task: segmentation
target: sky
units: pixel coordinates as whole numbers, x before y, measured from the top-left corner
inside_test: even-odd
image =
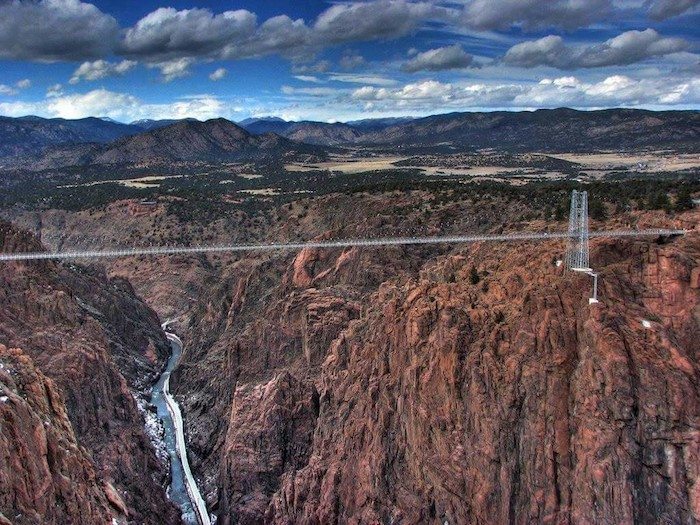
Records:
[[[344,121],[394,116],[418,116],[455,111],[527,110],[568,106],[581,109],[628,107],[662,110],[700,108],[700,0],[368,0],[360,1],[226,0],[198,2],[182,0],[152,1],[0,0],[0,115],[74,118],[103,117],[125,122],[147,119],[224,117],[236,121],[251,117],[274,116],[290,120]]]

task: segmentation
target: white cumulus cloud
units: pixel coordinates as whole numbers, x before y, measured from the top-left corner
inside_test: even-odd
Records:
[[[365,108],[387,112],[402,112],[407,109],[426,112],[441,110],[456,110],[472,108],[525,108],[569,106],[583,108],[625,106],[659,106],[679,104],[690,105],[700,103],[700,79],[635,79],[621,75],[613,75],[596,82],[586,82],[571,76],[543,80],[534,84],[502,83],[446,83],[433,80],[427,80],[394,88],[364,86],[352,92],[350,99],[365,104]]]
[[[226,68],[221,67],[217,69],[209,75],[209,79],[212,81],[218,81],[223,79],[227,76],[228,72]]]
[[[137,65],[137,61],[125,60],[115,63],[100,59],[95,61],[88,61],[81,64],[75,71],[69,81],[70,84],[78,84],[81,80],[92,81],[106,78],[112,76],[123,75],[130,71]]]
[[[663,20],[680,15],[700,5],[700,0],[652,0],[647,2],[649,15],[656,20]]]
[[[570,29],[586,26],[596,21],[603,20],[611,13],[613,6],[612,0],[473,0],[465,6],[462,19],[464,24],[470,27],[484,30],[505,29],[515,25],[521,25],[528,29],[555,27]]]
[[[0,84],[0,95],[11,96],[18,95],[21,90],[31,87],[31,81],[28,79],[23,79],[18,81],[13,85]]]
[[[169,119],[192,118],[203,120],[220,117],[234,118],[241,108],[230,104],[217,97],[210,95],[197,95],[189,96],[165,103],[146,103],[131,94],[115,92],[105,89],[97,89],[82,93],[64,93],[61,86],[54,86],[53,94],[40,101],[34,102],[17,101],[0,103],[0,114],[15,117],[29,115],[75,119],[93,116],[108,117],[118,121],[127,122],[143,119]]]
[[[353,51],[346,51],[341,58],[339,63],[341,67],[346,70],[352,70],[364,66],[366,62],[365,58],[361,55]]]
[[[402,65],[401,70],[412,73],[423,71],[438,71],[459,69],[463,69],[473,65],[473,56],[465,52],[459,44],[433,49],[417,54],[410,60]]]
[[[48,99],[45,106],[48,113],[53,116],[69,119],[75,119],[93,116],[108,117],[118,120],[126,114],[137,109],[140,103],[133,95],[112,92],[105,89],[96,89],[83,94],[72,94],[59,96]]]
[[[634,30],[623,33],[600,44],[576,47],[567,45],[561,36],[551,35],[532,41],[523,42],[515,45],[508,50],[503,59],[506,64],[522,67],[548,66],[563,69],[572,69],[627,65],[655,57],[681,52],[688,48],[688,44],[684,39],[663,37],[653,29],[647,29],[643,31]]]
[[[147,67],[158,69],[161,74],[161,78],[163,82],[170,82],[176,79],[185,77],[191,74],[190,68],[196,61],[192,58],[179,58],[162,62],[152,63],[147,64]]]
[[[62,84],[59,83],[51,85],[48,89],[47,87],[46,98],[51,98],[63,95],[63,93],[64,93]]]
[[[0,84],[0,95],[11,96],[15,95],[18,93],[17,89],[11,86],[3,84]]]
[[[138,21],[134,27],[128,29],[121,44],[121,52],[129,56],[138,57],[154,62],[164,62],[183,57],[205,56],[220,53],[228,46],[244,40],[253,34],[256,24],[256,15],[246,10],[228,11],[215,15],[210,10],[197,8],[178,11],[173,8],[159,8]]]
[[[78,60],[96,58],[109,54],[115,46],[119,33],[119,26],[113,17],[102,12],[94,5],[76,0],[55,0],[21,1],[13,0],[0,3],[0,57],[11,59],[43,61]]]

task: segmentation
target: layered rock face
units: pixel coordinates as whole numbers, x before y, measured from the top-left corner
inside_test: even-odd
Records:
[[[0,478],[0,511],[15,523],[109,523],[113,517],[123,523],[179,523],[179,513],[166,497],[167,466],[159,462],[144,429],[144,420],[137,407],[135,396],[143,396],[170,353],[154,312],[136,297],[127,281],[108,279],[101,271],[49,262],[25,263],[3,263],[0,267],[0,345],[21,350],[3,352],[0,362],[19,374],[3,380],[10,411],[0,430],[1,439],[11,457]],[[0,222],[0,248],[4,251],[28,251],[40,248],[34,239]]]
[[[506,267],[523,269],[502,280],[495,262],[487,263],[489,292],[424,279],[400,289],[387,287],[376,298],[383,307],[352,326],[332,349],[324,365],[320,412],[309,465],[289,479],[273,497],[270,515],[274,521],[421,522],[609,522],[616,523],[693,522],[699,509],[694,491],[698,453],[695,428],[698,414],[697,370],[689,346],[682,345],[673,329],[663,324],[663,311],[650,311],[616,290],[630,285],[629,279],[616,277],[634,268],[626,260],[620,268],[604,268],[603,305],[589,309],[583,300],[587,288],[565,276],[550,275],[556,286],[547,285],[541,267],[547,267],[546,258],[515,256]],[[646,331],[641,319],[654,314],[661,320]],[[467,274],[462,269],[457,281],[466,282]],[[696,291],[690,307],[699,303]]]
[[[232,266],[196,313],[175,386],[184,404],[195,469],[202,477],[206,498],[222,523],[693,523],[700,518],[699,463],[700,383],[697,342],[700,335],[700,240],[695,232],[665,244],[647,240],[595,240],[591,259],[600,276],[600,304],[588,306],[591,279],[556,266],[554,259],[564,251],[561,243],[472,245],[445,252],[423,248],[302,252],[293,257],[245,259]],[[697,214],[687,214],[684,220],[697,225]]]

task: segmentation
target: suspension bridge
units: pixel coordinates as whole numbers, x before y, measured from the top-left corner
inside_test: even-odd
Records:
[[[594,288],[591,302],[597,302],[597,274],[590,268],[589,257],[589,240],[593,238],[608,237],[612,238],[673,236],[684,235],[688,231],[680,229],[608,230],[589,231],[588,193],[573,190],[570,209],[569,227],[567,232],[522,232],[498,234],[484,234],[416,237],[356,238],[301,242],[264,243],[188,246],[157,246],[76,250],[41,251],[33,252],[0,252],[0,262],[9,261],[117,258],[123,257],[229,253],[259,251],[301,250],[306,248],[325,249],[341,248],[473,243],[478,242],[510,242],[543,241],[558,239],[566,239],[568,243],[566,255],[566,262],[568,269],[590,275],[594,280]]]
[[[0,253],[0,261],[10,261],[111,258],[139,256],[155,256],[188,254],[288,250],[298,250],[306,248],[326,249],[352,247],[369,247],[438,244],[451,244],[485,242],[509,242],[542,241],[556,239],[571,239],[567,232],[534,232],[527,233],[411,237],[402,237],[359,239],[349,239],[285,243],[238,244],[205,246],[162,246],[93,250],[76,250]],[[588,238],[605,237],[646,237],[684,235],[687,230],[657,229],[646,229],[644,230],[606,230],[589,232]]]

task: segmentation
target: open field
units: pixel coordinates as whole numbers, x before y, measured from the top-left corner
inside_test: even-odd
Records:
[[[129,179],[115,179],[95,181],[75,184],[69,184],[58,186],[58,188],[75,188],[93,186],[113,183],[121,185],[125,187],[146,189],[160,186],[160,182],[169,179],[176,179],[185,177],[185,175],[159,175],[157,176],[147,176]]]
[[[263,188],[259,189],[248,189],[240,190],[241,193],[246,193],[251,195],[272,196],[280,195],[279,189],[275,188]]]
[[[696,154],[672,154],[665,151],[632,153],[621,152],[544,154],[540,153],[504,155],[493,152],[474,154],[403,156],[366,157],[348,156],[338,156],[327,162],[308,164],[285,164],[285,171],[293,173],[319,171],[329,171],[334,173],[351,174],[383,170],[418,170],[426,175],[437,176],[463,177],[472,180],[504,180],[512,183],[518,180],[553,180],[575,176],[584,178],[597,179],[613,173],[627,172],[641,174],[684,172],[700,169],[700,156]]]
[[[556,158],[580,164],[583,171],[604,174],[614,170],[626,169],[652,173],[681,171],[692,169],[700,169],[700,155],[694,154],[679,154],[660,151],[648,153],[620,153],[616,152],[594,153],[551,154],[550,157]]]
[[[343,157],[337,157],[330,161],[312,164],[289,164],[285,165],[285,170],[291,172],[301,172],[319,170],[337,171],[347,174],[351,174],[377,170],[396,169],[395,163],[406,159],[406,157],[388,156],[386,157],[369,157],[365,158]]]
[[[208,163],[200,162],[142,166],[102,167],[48,170],[39,173],[21,172],[0,179],[0,205],[7,206],[17,204],[74,209],[84,209],[124,199],[192,198],[196,194],[209,201],[230,201],[232,194],[245,209],[274,201],[292,201],[303,195],[318,195],[362,189],[391,187],[454,188],[483,184],[501,184],[512,187],[535,184],[603,182],[608,180],[643,181],[678,178],[693,179],[700,171],[700,157],[696,154],[670,154],[666,151],[627,153],[608,152],[543,154],[488,151],[443,154],[434,152],[410,155],[378,154],[375,150],[356,149],[344,154],[334,154],[325,162],[285,162],[281,160],[243,163]]]

